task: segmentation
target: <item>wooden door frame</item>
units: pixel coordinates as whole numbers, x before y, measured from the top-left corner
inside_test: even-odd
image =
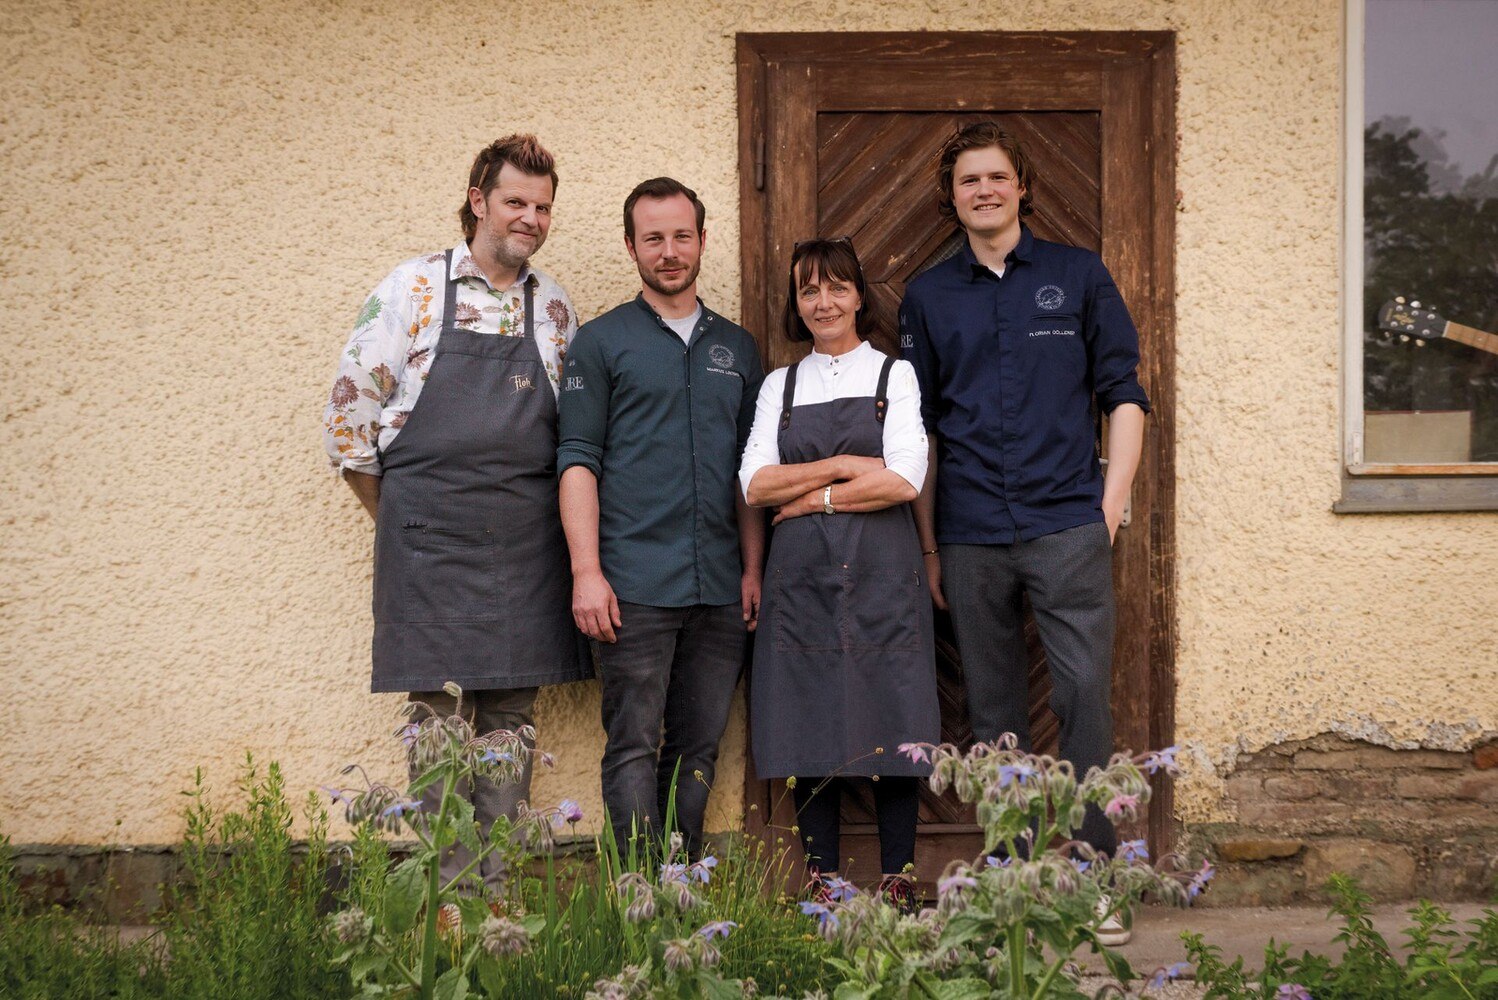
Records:
[[[976,109],[952,97],[951,75],[971,80],[975,88],[989,90],[1002,80],[1004,111],[1082,110],[1100,112],[1104,128],[1138,133],[1150,165],[1148,206],[1111,205],[1105,193],[1124,167],[1105,141],[1102,165],[1103,255],[1139,327],[1149,331],[1150,350],[1141,358],[1140,375],[1153,406],[1135,490],[1136,526],[1149,546],[1148,564],[1149,623],[1118,621],[1148,644],[1149,701],[1145,709],[1153,749],[1173,743],[1175,730],[1175,397],[1174,388],[1175,37],[1173,32],[931,32],[909,33],[821,33],[742,33],[737,35],[742,323],[756,338],[769,370],[778,352],[772,349],[785,292],[771,262],[788,259],[797,221],[815,217],[815,190],[787,190],[774,209],[769,196],[777,175],[807,167],[815,177],[816,146],[791,141],[812,132],[817,111],[965,111]],[[1156,778],[1148,825],[1151,844],[1158,857],[1177,839],[1171,782]],[[745,827],[748,834],[770,838],[770,783],[754,778],[751,748],[746,747]],[[940,66],[946,78],[921,91],[923,69]],[[901,82],[900,100],[882,99],[880,89],[884,80]],[[1045,84],[1029,83],[1025,72],[1045,73]],[[824,93],[817,95],[818,78],[828,80]]]

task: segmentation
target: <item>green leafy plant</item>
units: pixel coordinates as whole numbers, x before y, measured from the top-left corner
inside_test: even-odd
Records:
[[[1097,855],[1089,845],[1073,839],[1091,803],[1112,819],[1133,818],[1151,794],[1143,771],[1175,773],[1175,747],[1135,759],[1120,754],[1079,780],[1068,762],[1017,751],[1010,737],[993,744],[978,744],[965,754],[951,745],[905,744],[899,750],[916,760],[932,762],[931,787],[939,793],[953,788],[960,800],[973,804],[985,835],[985,853],[971,862],[953,862],[939,881],[937,905],[912,916],[882,898],[860,893],[845,883],[833,886],[833,898],[799,904],[841,952],[834,964],[844,980],[833,995],[838,1000],[907,997],[1081,997],[1070,959],[1083,946],[1101,955],[1112,975],[1126,984],[1136,977],[1124,958],[1098,941],[1098,925],[1106,915],[1123,913],[1148,893],[1184,906],[1202,890],[1212,873],[1209,865],[1192,872],[1181,871],[1174,856],[1152,866],[1144,841],[1125,841],[1114,858]]]
[[[306,806],[309,834],[301,844],[292,834],[293,816],[280,766],[272,762],[263,773],[248,755],[239,784],[243,806],[217,814],[209,803],[200,769],[196,774],[186,814],[186,833],[182,847],[182,881],[168,892],[168,907],[158,926],[169,958],[168,970],[174,997],[254,999],[323,998],[339,986],[339,976],[329,965],[335,948],[321,915],[328,865],[327,816],[310,794]]]
[[[72,915],[55,906],[30,911],[23,897],[7,839],[0,839],[0,996],[17,1000],[52,1000],[59,997],[110,997],[119,1000],[141,1000],[168,995],[166,973],[159,950],[148,941],[122,942],[112,928],[81,926]]]
[[[524,810],[515,821],[502,817],[484,832],[475,818],[472,805],[457,790],[475,779],[516,782],[529,757],[550,758],[531,749],[535,734],[529,727],[478,735],[462,713],[462,690],[450,683],[445,689],[458,700],[454,714],[445,717],[421,702],[410,705],[414,717],[397,731],[417,776],[402,793],[392,786],[367,780],[363,789],[328,789],[367,843],[377,829],[414,836],[418,844],[410,856],[388,872],[381,886],[365,885],[365,892],[379,898],[375,914],[356,904],[334,915],[329,925],[343,947],[333,961],[346,967],[362,997],[415,995],[423,1000],[463,1000],[473,988],[473,979],[491,977],[490,964],[529,951],[532,937],[545,926],[545,916],[522,911],[514,894],[489,900],[471,893],[472,878],[491,855],[502,854],[507,871],[517,870],[528,844],[550,845],[552,820],[561,813]],[[441,859],[461,843],[472,859],[456,876],[443,878]],[[431,786],[440,789],[435,813],[424,812],[420,795]],[[343,774],[363,771],[353,764]]]
[[[1257,1000],[1381,1000],[1393,997],[1411,1000],[1495,1000],[1498,996],[1498,910],[1486,909],[1482,918],[1469,922],[1466,933],[1457,928],[1449,911],[1425,900],[1408,910],[1412,925],[1403,932],[1409,943],[1409,956],[1400,963],[1370,920],[1371,899],[1350,876],[1335,874],[1326,883],[1333,900],[1330,913],[1343,921],[1336,939],[1345,947],[1339,960],[1305,951],[1299,958],[1290,957],[1286,947],[1270,939],[1260,971],[1246,969],[1243,957],[1225,963],[1219,948],[1207,944],[1199,933],[1182,934],[1199,985],[1206,988],[1205,997]]]

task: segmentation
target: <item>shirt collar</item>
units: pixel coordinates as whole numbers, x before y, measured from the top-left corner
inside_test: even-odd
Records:
[[[642,292],[636,294],[634,301],[637,306],[664,326],[665,321],[645,299]],[[698,295],[696,301],[699,312],[699,321],[710,321],[713,315]]]
[[[454,248],[448,279],[454,281],[464,278],[479,278],[490,288],[494,287],[475,260],[467,241],[461,241]],[[515,286],[528,282],[534,287],[539,285],[539,275],[528,263],[521,268]],[[502,292],[508,289],[495,289]]]
[[[1019,240],[1007,259],[1028,263],[1032,261],[1034,248],[1034,237],[1027,225],[1021,224],[1021,234]],[[969,241],[964,239],[961,251],[962,257],[967,266],[967,274],[974,277],[982,273],[989,273],[988,267],[977,260]]]
[[[873,350],[872,346],[866,340],[860,342],[855,348],[843,354],[835,356],[827,355],[816,351],[814,347],[808,357],[817,365],[821,367],[830,367],[834,362],[843,363],[852,363],[866,353]]]

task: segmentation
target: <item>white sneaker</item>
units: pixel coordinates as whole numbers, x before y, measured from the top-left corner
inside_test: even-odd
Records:
[[[1096,936],[1099,943],[1107,947],[1117,947],[1128,943],[1132,936],[1132,929],[1128,926],[1126,910],[1109,914],[1113,906],[1111,898],[1105,895],[1099,899],[1096,910],[1099,921],[1096,928]]]

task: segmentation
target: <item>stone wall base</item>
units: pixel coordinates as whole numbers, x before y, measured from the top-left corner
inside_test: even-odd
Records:
[[[1219,871],[1202,903],[1217,906],[1270,905],[1325,901],[1325,879],[1335,871],[1354,876],[1375,899],[1489,900],[1498,892],[1498,745],[1489,744],[1468,752],[1390,748],[1324,734],[1311,739],[1280,744],[1240,758],[1227,781],[1228,799],[1239,815],[1236,823],[1192,825],[1186,829],[1185,846],[1206,852]]]

